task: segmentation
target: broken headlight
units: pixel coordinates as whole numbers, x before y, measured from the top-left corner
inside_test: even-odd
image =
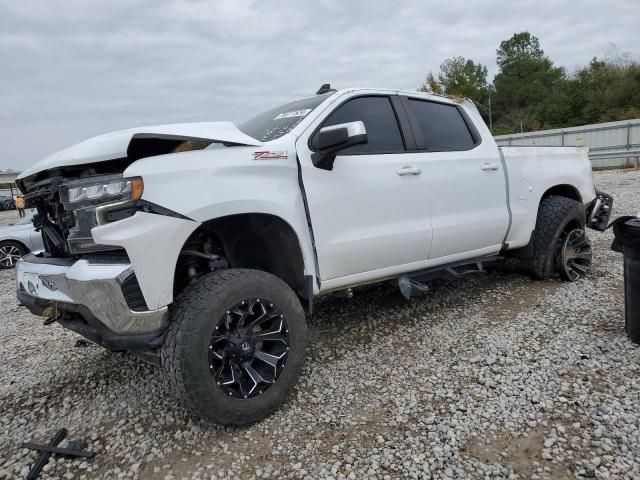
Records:
[[[141,198],[143,190],[143,180],[139,177],[133,178],[121,178],[114,180],[84,185],[73,186],[69,184],[67,192],[67,200],[70,205],[87,202],[98,202],[102,203],[114,201],[134,201]]]
[[[93,177],[66,183],[63,187],[61,196],[65,211],[71,216],[67,240],[70,253],[87,253],[113,249],[118,247],[94,244],[91,229],[101,224],[100,217],[101,211],[112,206],[124,205],[139,200],[142,196],[144,185],[141,177],[124,178],[120,175],[110,175],[99,177]]]

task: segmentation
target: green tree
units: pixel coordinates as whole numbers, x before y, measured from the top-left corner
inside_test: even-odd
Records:
[[[570,127],[591,123],[640,118],[640,64],[628,52],[622,52],[613,44],[602,58],[593,58],[590,64],[569,75],[563,67],[556,67],[545,54],[538,39],[528,32],[519,32],[501,43],[497,51],[497,60],[499,71],[492,84],[487,82],[487,68],[471,60],[460,57],[449,58],[442,63],[437,77],[430,71],[425,82],[420,90],[432,93],[462,96],[473,99],[480,107],[483,116],[489,124],[489,112],[487,99],[491,99],[493,108],[494,134],[511,133],[515,131]]]
[[[602,61],[594,57],[589,65],[577,71],[571,81],[574,98],[574,124],[583,124],[636,118],[640,117],[640,64],[630,59],[627,55],[609,52]]]
[[[519,61],[529,61],[532,59],[539,60],[543,60],[545,57],[538,38],[532,35],[528,32],[521,32],[513,35],[510,39],[502,41],[497,52],[497,63],[500,69],[503,70],[516,66]]]
[[[562,96],[566,94],[562,86],[566,76],[563,68],[555,67],[549,58],[545,56],[538,39],[528,32],[521,32],[502,42],[497,52],[497,60],[499,71],[494,80],[495,96],[494,104],[496,116],[501,125],[513,131],[541,128],[565,121],[568,114],[567,108],[568,102]],[[554,119],[550,122],[545,120],[550,117]]]
[[[444,90],[442,86],[438,82],[431,71],[428,72],[425,83],[417,90],[420,91],[440,95],[444,95]]]
[[[469,98],[479,103],[483,104],[487,100],[489,93],[489,86],[487,80],[488,71],[486,66],[461,57],[454,57],[445,60],[441,65],[438,77],[438,81],[447,95],[454,95]]]

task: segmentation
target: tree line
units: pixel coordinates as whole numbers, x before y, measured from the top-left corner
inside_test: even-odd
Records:
[[[497,52],[498,72],[491,83],[488,79],[488,71],[486,66],[463,57],[448,58],[441,65],[437,77],[430,71],[425,82],[418,90],[444,95],[463,96],[471,99],[477,104],[484,119],[496,135],[516,132],[569,127],[593,123],[640,118],[640,64],[627,53],[621,52],[613,45],[602,58],[594,57],[588,65],[571,72],[562,66],[557,66],[545,55],[538,38],[528,32],[520,32],[501,42]]]

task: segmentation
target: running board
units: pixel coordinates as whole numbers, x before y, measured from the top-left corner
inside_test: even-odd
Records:
[[[484,269],[484,265],[502,260],[504,258],[497,256],[488,256],[459,262],[410,273],[403,275],[397,279],[398,286],[403,296],[409,301],[412,297],[423,296],[430,290],[427,283],[434,280],[442,279],[452,281],[460,279],[469,275],[487,273]]]

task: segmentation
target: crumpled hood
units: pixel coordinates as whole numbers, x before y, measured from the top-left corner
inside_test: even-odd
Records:
[[[142,138],[154,138],[174,140],[205,140],[251,146],[263,145],[260,141],[243,133],[232,122],[200,122],[140,127],[112,132],[91,138],[57,152],[43,159],[21,173],[17,179],[22,179],[42,171],[65,166],[81,165],[127,157],[127,151],[132,140]]]

